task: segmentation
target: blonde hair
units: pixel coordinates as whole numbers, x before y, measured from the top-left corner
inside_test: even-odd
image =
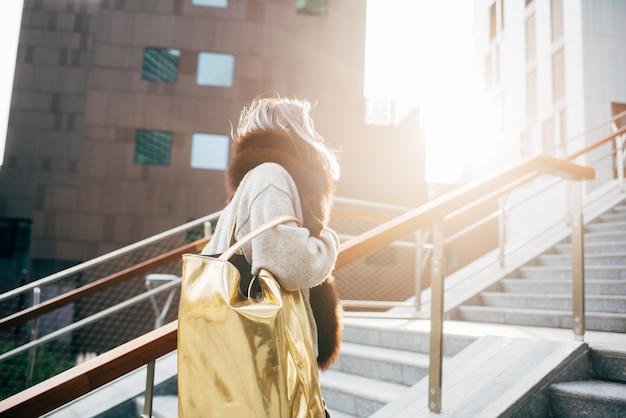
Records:
[[[233,140],[237,141],[253,132],[279,130],[285,132],[293,140],[294,135],[304,141],[320,155],[324,165],[336,181],[340,176],[340,168],[335,151],[327,146],[320,140],[321,136],[315,131],[314,124],[310,114],[313,107],[307,100],[284,98],[257,98],[249,105],[242,109],[235,137],[233,134]]]

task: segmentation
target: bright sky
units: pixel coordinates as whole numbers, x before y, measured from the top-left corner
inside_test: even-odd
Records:
[[[0,57],[2,57],[2,65],[0,65],[0,166],[3,160],[7,126],[8,120],[8,113],[13,82],[15,59],[17,48],[17,39],[21,17],[21,11],[23,0],[0,0],[0,35],[4,42],[0,42]]]
[[[491,153],[478,152],[491,145],[492,139],[485,137],[487,114],[482,113],[474,91],[475,81],[473,46],[473,1],[467,0],[368,0],[366,70],[365,95],[370,98],[395,99],[402,106],[420,105],[421,126],[426,136],[426,181],[454,182],[460,179],[464,170],[469,169],[473,175],[480,174],[476,168],[489,169],[489,162],[483,159]],[[0,156],[3,155],[14,68],[14,62],[23,0],[0,0],[0,33],[4,42],[0,43],[0,52],[4,62],[0,69]]]
[[[478,98],[475,66],[473,22],[474,2],[469,0],[434,1],[430,0],[368,0],[368,24],[365,74],[366,80],[365,97],[388,99],[393,98],[408,106],[419,105],[421,118],[420,122],[426,138],[426,181],[452,183],[461,179],[465,170],[474,178],[490,170],[495,163],[488,160],[493,153],[483,152],[488,147],[493,147],[493,135],[489,136],[490,115],[484,111],[485,107]]]

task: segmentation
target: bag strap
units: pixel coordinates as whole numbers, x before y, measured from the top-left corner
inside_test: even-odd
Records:
[[[283,223],[290,222],[296,222],[300,227],[301,221],[297,217],[290,215],[282,215],[268,222],[255,230],[250,232],[220,255],[218,259],[225,261],[229,259],[240,249],[246,244],[253,239],[262,233],[279,225]]]

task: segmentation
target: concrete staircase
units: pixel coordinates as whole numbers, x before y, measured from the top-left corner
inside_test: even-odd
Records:
[[[550,416],[555,418],[578,417],[593,417],[618,418],[626,416],[626,352],[616,350],[600,348],[595,348],[590,351],[587,359],[589,367],[587,369],[589,373],[586,379],[552,384],[549,389],[549,398]]]
[[[622,203],[599,217],[586,227],[585,240],[587,329],[619,336],[619,347],[603,348],[592,343],[574,342],[571,330],[571,288],[570,245],[565,241],[458,307],[445,322],[444,353],[443,410],[439,417],[569,417],[582,416],[625,417],[626,411],[626,203]],[[428,416],[428,378],[429,320],[361,318],[346,316],[341,355],[333,367],[320,375],[323,395],[333,418],[375,417],[379,418]],[[142,370],[84,398],[51,416],[110,416],[104,406],[98,415],[95,397],[111,402],[112,396],[120,402],[118,409],[132,409],[132,417],[142,412],[143,400],[141,394],[146,373]],[[173,417],[177,416],[175,353],[157,363],[158,395],[154,401],[153,417]],[[85,406],[77,415],[81,401]]]
[[[412,386],[428,375],[429,361],[429,330],[424,327],[424,322],[418,323],[413,321],[388,319],[383,321],[345,318],[341,354],[330,370],[321,373],[320,379],[324,398],[333,418],[358,417],[368,417],[385,405],[407,393]],[[444,363],[475,341],[478,337],[469,335],[446,333],[444,337]]]
[[[571,243],[562,242],[524,266],[478,294],[449,314],[449,318],[458,320],[572,329],[572,318]],[[590,330],[616,332],[626,332],[626,202],[622,202],[587,225],[585,231],[586,329]]]

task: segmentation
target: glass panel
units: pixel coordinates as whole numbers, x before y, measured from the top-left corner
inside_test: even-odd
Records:
[[[552,37],[553,41],[559,38],[563,35],[563,4],[562,0],[552,0],[551,3]]]
[[[144,49],[142,76],[143,80],[154,81],[158,81],[173,82],[177,81],[178,68],[180,55],[180,51],[176,49],[160,48],[155,48],[149,47]]]
[[[536,38],[535,29],[535,18],[534,13],[527,18],[526,23],[526,60],[527,62],[535,58],[535,42]]]
[[[527,73],[526,88],[526,102],[527,118],[530,119],[534,118],[536,115],[537,106],[536,75],[536,71],[533,69]]]
[[[528,156],[532,154],[532,148],[531,139],[532,141],[531,135],[531,131],[528,129],[521,133],[521,144],[520,150],[522,158],[523,157]]]
[[[564,96],[565,83],[564,82],[564,53],[563,48],[555,52],[552,58],[552,69],[553,97],[553,103],[563,98]]]
[[[192,138],[191,157],[191,167],[199,169],[220,170],[225,170],[228,162],[229,148],[229,137],[225,135],[221,135],[198,133],[194,133]]]
[[[490,6],[489,11],[490,33],[489,40],[494,39],[496,35],[496,4],[495,2]]]
[[[491,50],[485,58],[485,84],[486,88],[489,92],[493,87],[492,61],[492,55]]]
[[[553,118],[549,118],[543,122],[542,127],[542,133],[543,153],[550,155],[554,155],[555,153],[554,127],[554,122]]]
[[[170,164],[170,160],[172,137],[172,133],[164,131],[144,130],[136,130],[135,154],[134,159],[135,164],[144,165],[162,165],[167,166]]]
[[[229,54],[205,52],[200,52],[198,59],[197,84],[201,85],[205,85],[225,87],[231,87],[233,83],[234,63],[234,56]]]
[[[326,15],[328,8],[328,0],[296,0],[296,4],[297,12],[301,14],[320,15]]]
[[[192,0],[193,5],[209,7],[218,7],[225,8],[229,5],[227,0]]]

